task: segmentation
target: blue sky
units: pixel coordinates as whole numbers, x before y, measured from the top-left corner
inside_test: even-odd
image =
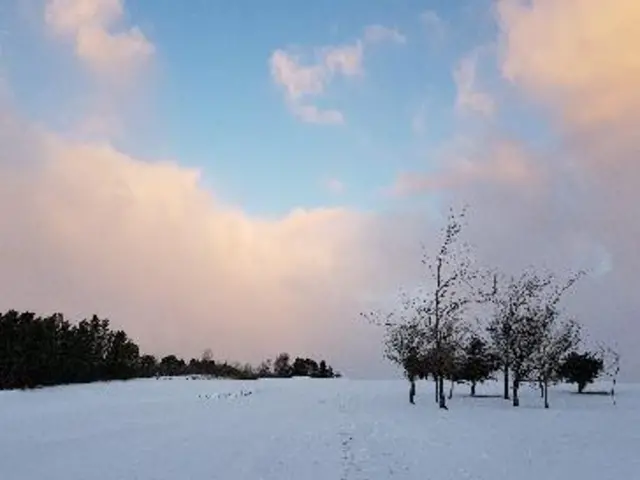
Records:
[[[204,181],[222,198],[255,214],[279,215],[295,207],[346,205],[356,208],[389,208],[394,202],[383,193],[400,170],[429,169],[430,156],[449,141],[462,121],[454,109],[457,93],[452,74],[459,60],[472,49],[495,35],[489,2],[367,2],[363,1],[302,3],[293,1],[272,2],[268,8],[258,9],[253,1],[224,2],[216,1],[190,2],[188,9],[173,0],[151,2],[131,1],[126,4],[126,23],[138,26],[156,47],[154,74],[139,91],[153,106],[129,134],[115,141],[128,151],[145,158],[169,158],[202,169]],[[46,36],[33,14],[36,8],[18,7],[25,28],[4,25],[12,33],[5,41],[14,94],[26,111],[63,130],[69,121],[68,105],[82,106],[84,99],[77,94],[86,78],[66,45],[36,41]],[[269,58],[275,50],[295,48],[308,54],[318,47],[348,45],[363,38],[365,27],[378,24],[397,31],[407,39],[400,45],[389,42],[375,45],[365,52],[362,65],[364,74],[357,78],[335,78],[313,102],[342,112],[346,120],[343,125],[321,125],[306,123],[292,115],[285,102],[283,91],[270,75]],[[442,35],[422,19],[425,12],[440,19]],[[345,189],[338,195],[325,186],[331,178],[343,183]],[[411,125],[418,114],[423,117],[419,131]]]

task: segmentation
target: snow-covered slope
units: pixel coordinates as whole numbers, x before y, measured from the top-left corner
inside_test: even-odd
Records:
[[[559,387],[552,392],[550,410],[544,410],[535,390],[523,389],[523,406],[516,410],[499,398],[468,398],[466,389],[459,388],[447,412],[436,409],[429,384],[420,384],[417,406],[409,406],[405,382],[295,379],[248,382],[180,379],[150,380],[50,388],[23,392],[0,392],[0,480],[233,480],[237,479],[306,480],[452,479],[503,480],[599,480],[640,478],[640,389],[630,385],[619,386],[616,407],[607,396],[579,396]],[[480,388],[478,393],[485,393],[496,386]]]

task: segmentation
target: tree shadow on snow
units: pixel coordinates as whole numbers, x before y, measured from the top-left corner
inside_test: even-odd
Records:
[[[598,390],[594,391],[585,391],[581,393],[577,392],[578,391],[571,392],[571,394],[581,396],[611,396],[611,392],[609,391],[601,390]]]

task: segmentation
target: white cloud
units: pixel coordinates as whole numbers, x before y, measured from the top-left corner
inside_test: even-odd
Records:
[[[345,76],[356,76],[362,73],[363,51],[363,44],[359,41],[352,45],[348,45],[328,47],[321,49],[321,56],[325,67],[330,74],[341,74]]]
[[[295,55],[279,49],[274,52],[270,59],[271,74],[275,82],[284,87],[289,98],[296,100],[306,95],[313,95],[323,93],[328,75],[328,73],[322,64],[307,66],[301,65],[300,55]]]
[[[323,110],[308,102],[309,97],[318,96],[324,92],[328,84],[335,75],[353,76],[361,72],[362,54],[362,49],[357,43],[355,46],[329,47],[322,49],[318,63],[303,65],[301,56],[278,49],[270,57],[270,69],[273,80],[285,90],[287,102],[292,112],[299,118],[307,123],[332,124],[338,124],[344,121],[343,114],[337,110]]]
[[[324,110],[310,103],[312,98],[323,94],[329,85],[337,76],[350,77],[360,76],[364,73],[363,66],[364,53],[366,44],[376,44],[384,41],[398,43],[404,43],[405,39],[398,31],[378,25],[373,25],[366,28],[363,40],[358,40],[351,44],[322,47],[315,49],[315,55],[306,55],[307,61],[301,53],[279,49],[275,50],[269,59],[270,71],[273,81],[284,89],[287,103],[293,114],[305,122],[324,124],[340,124],[345,122],[343,113],[335,109]]]

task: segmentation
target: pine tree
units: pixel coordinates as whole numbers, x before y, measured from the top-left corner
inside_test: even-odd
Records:
[[[464,354],[461,360],[456,376],[456,381],[464,381],[470,383],[470,395],[475,397],[477,384],[490,379],[494,373],[499,367],[498,359],[494,353],[490,351],[488,343],[478,335],[474,335],[466,342],[464,349]]]
[[[602,359],[597,357],[594,353],[588,352],[581,353],[571,352],[563,360],[558,370],[559,377],[568,383],[573,384],[577,384],[578,389],[578,393],[583,393],[586,386],[594,381],[602,372],[604,368],[604,363]]]

